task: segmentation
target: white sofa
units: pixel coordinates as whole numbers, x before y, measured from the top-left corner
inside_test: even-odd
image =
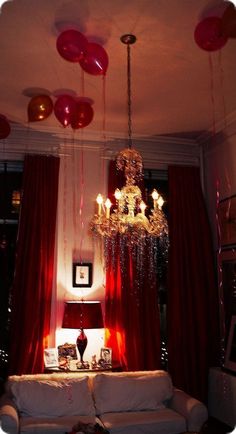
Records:
[[[100,423],[112,434],[175,434],[187,432],[199,432],[208,416],[205,405],[182,391],[174,388],[169,374],[164,371],[142,371],[136,372],[114,373],[110,372],[90,373],[61,373],[13,376],[9,377],[6,384],[6,390],[1,399],[0,413],[1,427],[3,431],[9,434],[48,434],[66,434],[79,421],[86,423]]]

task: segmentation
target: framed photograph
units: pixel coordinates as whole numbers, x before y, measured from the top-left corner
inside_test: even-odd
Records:
[[[56,348],[46,348],[48,349],[44,349],[44,364],[46,368],[51,367],[57,367],[58,365],[58,352]]]
[[[100,353],[100,365],[101,363],[103,367],[111,367],[112,365],[112,349],[107,347],[102,347]]]
[[[236,315],[233,315],[231,319],[230,329],[228,338],[225,358],[225,362],[224,366],[226,369],[236,373]]]
[[[218,213],[220,233],[220,242],[222,246],[227,246],[236,244],[236,195],[234,195],[222,200],[219,204]]]
[[[58,356],[59,360],[64,359],[65,359],[68,357],[70,357],[72,359],[77,360],[77,354],[76,345],[74,344],[64,343],[66,344],[60,345],[58,347]]]
[[[92,263],[74,263],[73,266],[73,287],[91,287],[92,285]]]

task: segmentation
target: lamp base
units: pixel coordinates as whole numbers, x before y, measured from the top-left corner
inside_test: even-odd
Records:
[[[78,350],[78,351],[80,355],[80,363],[82,366],[85,362],[83,360],[83,355],[85,350],[87,346],[87,341],[88,343],[87,336],[85,334],[83,329],[81,329],[79,336],[78,335],[76,343]]]

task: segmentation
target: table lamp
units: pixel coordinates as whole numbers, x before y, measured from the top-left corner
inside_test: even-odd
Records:
[[[83,359],[83,355],[85,350],[87,346],[88,340],[86,335],[83,329],[90,329],[103,328],[104,326],[102,313],[101,302],[97,301],[68,301],[65,302],[63,319],[62,328],[80,329],[80,333],[77,338],[76,344],[80,355],[80,368],[86,367]]]

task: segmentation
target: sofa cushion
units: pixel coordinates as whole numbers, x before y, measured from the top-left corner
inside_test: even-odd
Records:
[[[95,411],[92,396],[88,386],[88,377],[83,377],[85,378],[62,380],[63,381],[29,380],[12,382],[11,389],[14,401],[22,415],[34,417],[54,417],[78,415],[95,415]]]
[[[129,376],[129,374],[121,376],[106,374],[98,374],[94,379],[94,394],[96,410],[99,415],[103,413],[112,412],[131,411],[148,410],[152,410],[163,407],[164,401],[169,399],[172,397],[173,389],[171,380],[168,374],[163,372],[163,375],[157,374],[134,376]]]
[[[174,434],[182,432],[186,432],[186,422],[184,417],[172,410],[167,408],[157,410],[149,411],[114,413],[107,413],[100,416],[100,418],[105,427],[109,430],[110,434]]]
[[[20,427],[21,433],[32,434],[32,433],[37,434],[64,434],[67,432],[69,433],[72,429],[72,427],[80,421],[84,423],[90,423],[95,424],[97,419],[93,416],[62,416],[64,417],[50,418],[38,418],[26,417],[21,419],[21,425]]]

